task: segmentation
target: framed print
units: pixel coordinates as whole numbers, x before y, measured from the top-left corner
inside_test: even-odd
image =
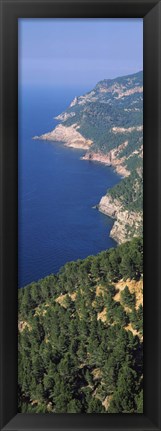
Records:
[[[84,18],[22,19],[18,23],[19,98],[18,103],[19,118],[18,133],[18,285],[18,326],[19,332],[18,355],[18,379],[19,391],[18,408],[20,413],[44,413],[49,414],[64,413],[117,413],[132,414],[143,413],[143,245],[142,241],[143,217],[143,19]],[[52,119],[51,131],[43,133],[48,126],[50,114]],[[107,73],[109,79],[102,79]]]
[[[1,215],[1,365],[1,430],[60,429],[96,430],[107,429],[161,430],[160,417],[160,261],[160,38],[161,6],[159,1],[146,2],[59,2],[38,0],[32,3],[25,1],[1,2],[2,26],[2,62],[1,66],[2,124],[1,163],[2,171]]]

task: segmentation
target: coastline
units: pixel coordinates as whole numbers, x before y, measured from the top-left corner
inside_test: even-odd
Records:
[[[82,160],[85,160],[97,162],[101,163],[113,168],[116,172],[118,174],[122,177],[126,177],[130,175],[130,173],[122,163],[124,161],[113,156],[115,150],[111,150],[109,153],[105,154],[98,152],[87,152],[82,158]]]
[[[58,124],[55,128],[55,129],[50,132],[43,134],[39,136],[36,136],[31,139],[36,140],[45,140],[50,141],[63,142],[65,146],[77,149],[83,149],[88,150],[89,148],[92,144],[92,140],[87,139],[82,136],[78,130],[80,128],[79,127],[76,123],[71,126],[67,127],[66,127],[61,124]]]
[[[86,139],[79,131],[79,125],[76,123],[71,126],[66,126],[59,124],[50,132],[48,132],[39,136],[35,136],[31,139],[36,140],[41,140],[53,142],[62,142],[66,146],[70,148],[81,149],[88,150],[81,158],[82,160],[95,161],[104,164],[108,166],[112,166],[116,172],[122,177],[126,177],[130,175],[130,173],[124,164],[126,158],[118,158],[120,152],[127,146],[128,142],[127,140],[122,144],[117,147],[117,148],[110,151],[106,154],[99,152],[92,151],[92,147],[93,141],[90,139]]]
[[[133,233],[133,237],[139,236],[140,223],[142,222],[142,214],[139,212],[129,211],[124,209],[122,204],[120,200],[113,199],[110,195],[106,194],[108,195],[103,196],[100,201],[97,207],[99,211],[113,219],[114,223],[110,232],[110,237],[114,239],[119,245],[131,239],[131,233]]]
[[[131,174],[127,169],[125,163],[125,157],[118,158],[120,153],[128,144],[127,140],[116,148],[112,149],[106,154],[92,151],[92,147],[93,141],[83,137],[79,131],[79,125],[75,123],[71,126],[66,126],[59,124],[50,132],[41,135],[33,137],[33,140],[41,140],[53,142],[62,142],[66,147],[86,150],[86,153],[81,158],[81,160],[85,160],[100,163],[113,168],[115,172],[123,178],[127,177]],[[96,204],[97,209],[104,214],[114,220],[114,222],[109,236],[119,244],[120,244],[131,239],[131,230],[135,232],[132,236],[136,236],[139,229],[139,224],[141,220],[141,214],[139,213],[133,212],[126,210],[122,207],[121,201],[117,200],[113,200],[109,193],[101,198],[98,204]]]

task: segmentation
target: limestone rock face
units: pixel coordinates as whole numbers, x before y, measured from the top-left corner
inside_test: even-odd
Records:
[[[92,141],[88,139],[86,139],[81,135],[77,129],[78,129],[78,125],[76,123],[71,126],[67,127],[61,124],[60,124],[52,131],[48,133],[46,133],[40,136],[36,136],[32,139],[38,139],[52,141],[56,141],[65,143],[66,146],[74,148],[86,149],[90,149],[89,148],[92,143]]]
[[[110,196],[106,195],[108,196],[103,196],[100,201],[98,207],[101,212],[110,217],[115,218],[117,217],[117,214],[120,209],[121,212],[121,205],[117,199],[113,200]]]
[[[96,161],[113,167],[117,173],[123,177],[126,177],[130,175],[130,171],[127,168],[125,164],[125,157],[120,157],[120,154],[123,149],[128,145],[128,140],[127,140],[114,149],[110,151],[106,154],[104,154],[100,152],[87,151],[85,155],[84,155],[82,159],[87,160]]]
[[[106,215],[115,219],[115,221],[110,233],[110,236],[119,243],[122,243],[129,240],[133,237],[139,236],[140,232],[140,228],[142,224],[142,212],[136,212],[132,211],[124,210],[122,205],[120,201],[112,198],[112,197],[108,195],[102,197],[99,203],[98,207],[99,211],[100,211]]]

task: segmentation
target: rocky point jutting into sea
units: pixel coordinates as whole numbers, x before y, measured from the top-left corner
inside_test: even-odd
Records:
[[[122,178],[120,186],[116,186],[107,192],[107,195],[103,196],[98,205],[98,209],[105,214],[115,219],[110,235],[118,242],[121,243],[135,236],[141,235],[142,227],[142,182],[143,176],[142,172],[143,146],[143,76],[142,71],[134,74],[114,79],[106,79],[98,83],[93,90],[82,96],[75,97],[69,106],[66,110],[55,118],[63,124],[58,124],[55,129],[38,137],[37,135],[32,139],[38,139],[62,142],[69,147],[82,149],[86,150],[83,159],[103,163],[113,167]]]

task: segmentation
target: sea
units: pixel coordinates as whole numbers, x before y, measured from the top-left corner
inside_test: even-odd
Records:
[[[109,236],[113,223],[112,219],[98,211],[95,207],[108,189],[120,181],[120,176],[116,174],[112,168],[96,162],[81,160],[85,150],[66,148],[63,143],[32,140],[33,136],[51,131],[58,123],[54,118],[68,107],[74,97],[86,93],[90,88],[43,87],[21,86],[19,90],[19,127],[18,150],[18,215],[18,288],[23,287],[31,282],[36,281],[52,273],[57,273],[64,264],[70,261],[85,258],[90,255],[95,255],[101,251],[116,246],[116,242]]]

